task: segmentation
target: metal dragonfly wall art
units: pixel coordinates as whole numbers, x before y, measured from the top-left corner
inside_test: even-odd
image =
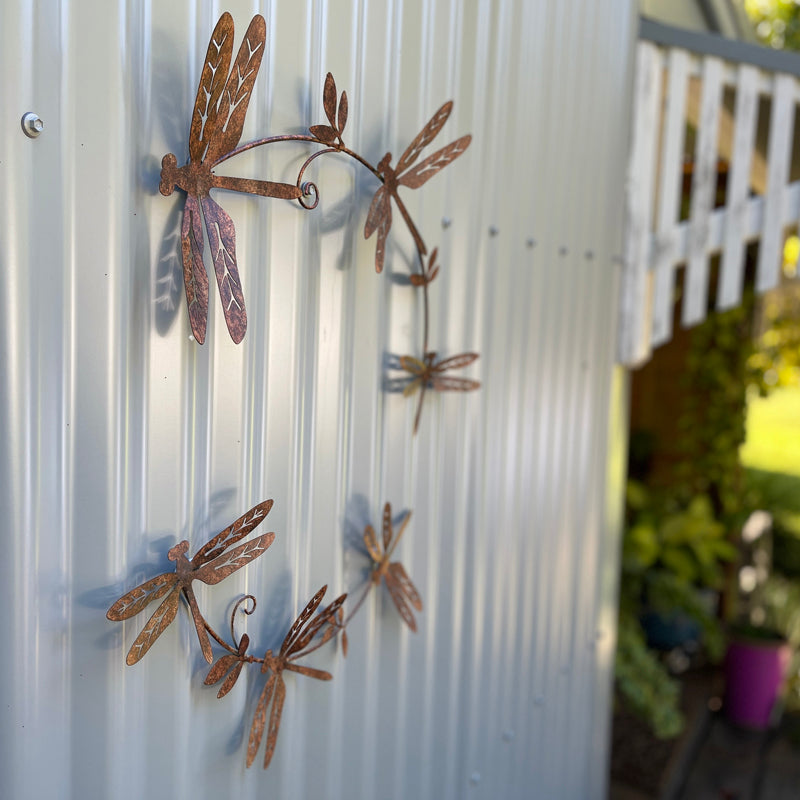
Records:
[[[308,134],[275,135],[239,145],[247,110],[266,45],[266,23],[260,15],[253,16],[232,67],[234,25],[230,14],[224,12],[214,28],[203,65],[189,131],[189,161],[179,168],[176,156],[170,152],[162,160],[160,191],[168,196],[177,188],[187,193],[180,232],[184,280],[190,323],[195,341],[201,344],[205,341],[209,307],[208,278],[204,263],[204,222],[226,323],[232,340],[238,345],[246,335],[247,317],[236,248],[234,223],[222,207],[209,196],[213,188],[297,201],[305,209],[317,208],[320,194],[315,182],[304,179],[308,168],[318,157],[332,153],[349,157],[369,171],[379,182],[366,217],[364,235],[367,240],[376,234],[375,269],[380,274],[386,261],[388,235],[392,228],[392,205],[396,207],[412,238],[418,256],[408,284],[421,292],[423,310],[420,340],[421,363],[431,351],[429,288],[440,268],[434,264],[438,248],[427,261],[428,248],[399,193],[400,188],[418,189],[467,150],[472,137],[465,134],[417,163],[425,148],[433,142],[448,120],[454,107],[452,101],[443,104],[407,147],[393,167],[391,153],[386,153],[376,165],[346,145],[344,137],[350,106],[346,91],[339,94],[333,76],[328,72],[323,86],[323,107],[328,124],[310,125]],[[300,167],[295,184],[221,176],[214,169],[235,156],[258,147],[292,141],[323,147],[310,155]],[[415,373],[413,380],[434,391],[454,389],[466,391],[480,387],[478,380],[462,381],[459,385],[436,379],[435,372]],[[414,433],[418,430],[424,390],[415,416]],[[464,356],[479,357],[473,353],[450,357],[467,365]]]

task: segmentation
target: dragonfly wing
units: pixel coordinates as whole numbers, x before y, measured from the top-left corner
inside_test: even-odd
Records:
[[[204,343],[207,322],[209,285],[208,278],[203,260],[204,246],[200,206],[195,196],[187,195],[181,233],[184,282],[191,328],[195,339],[200,344]]]
[[[165,573],[155,577],[132,590],[121,597],[109,608],[106,615],[109,620],[118,621],[127,619],[137,614],[153,601],[162,597],[176,584],[177,577],[175,573]]]
[[[294,642],[298,637],[303,627],[307,621],[313,614],[321,602],[327,589],[327,585],[325,585],[315,594],[294,622],[286,636],[281,646],[280,655],[285,655]]]
[[[327,624],[331,626],[323,633],[321,641],[327,641],[339,630],[334,621],[336,616],[348,595],[344,594],[338,597],[307,625],[288,650],[288,654],[298,657],[322,628]]]
[[[236,655],[228,654],[222,656],[214,663],[204,681],[204,684],[208,686],[216,684],[238,663],[242,663]]]
[[[201,201],[221,301],[227,326],[232,339],[237,344],[242,340],[246,332],[247,318],[240,277],[238,272],[235,248],[235,230],[233,222],[227,213],[209,196],[204,196]]]
[[[212,140],[209,145],[205,159],[213,164],[218,158],[234,149],[240,140],[247,109],[264,52],[266,37],[266,26],[264,18],[257,14],[253,18],[246,32],[220,99]]]
[[[232,55],[234,30],[234,24],[231,15],[225,11],[218,21],[210,39],[194,106],[189,138],[190,160],[196,163],[204,159],[209,143],[216,128],[217,109],[227,76]]]
[[[391,208],[388,194],[383,184],[376,192],[372,200],[368,213],[364,231],[364,238],[369,239],[374,231],[378,229],[383,222],[383,218],[387,215],[391,218]]]
[[[462,368],[471,364],[479,358],[479,353],[462,353],[442,360],[436,364],[434,371],[439,372],[446,370],[453,369]]]
[[[248,511],[220,533],[215,536],[199,549],[192,560],[192,566],[197,567],[212,560],[223,553],[227,548],[244,538],[262,522],[273,506],[273,500],[270,499],[258,504]]]
[[[176,584],[173,590],[159,606],[149,620],[132,645],[127,655],[126,661],[127,665],[133,665],[141,659],[176,616],[180,593],[179,588]]]
[[[469,379],[454,377],[437,377],[432,378],[432,388],[437,391],[471,391],[480,388],[481,384],[479,381]]]
[[[250,767],[254,760],[259,747],[266,721],[266,711],[271,700],[277,677],[275,673],[271,673],[259,698],[249,736],[246,762],[246,766]]]
[[[377,539],[374,528],[370,525],[367,525],[364,532],[364,542],[371,559],[377,563],[381,561],[382,555]]]
[[[205,626],[205,622],[200,611],[193,591],[190,583],[182,588],[187,599],[203,655],[207,663],[211,664],[213,660],[213,654],[211,646]]]
[[[387,571],[384,577],[385,583],[393,602],[402,618],[413,632],[416,632],[416,622],[408,601],[400,584],[392,573]]]
[[[448,145],[427,158],[417,166],[405,173],[399,178],[398,183],[414,189],[419,188],[442,169],[462,154],[467,148],[471,141],[471,135],[466,135]]]
[[[275,533],[269,532],[239,545],[233,549],[224,553],[213,560],[199,567],[195,572],[193,577],[209,585],[215,585],[228,576],[264,553],[274,541]]]
[[[392,562],[388,568],[388,572],[392,574],[401,590],[411,604],[418,612],[422,612],[422,600],[416,588],[408,576],[401,562]]]
[[[263,767],[268,768],[272,758],[277,740],[285,697],[285,684],[280,673],[277,678],[272,709],[270,716]]]
[[[286,663],[286,670],[294,672],[309,677],[327,681],[332,679],[332,674],[326,671],[292,663]]]
[[[408,147],[399,160],[396,169],[398,174],[415,162],[423,148],[433,140],[439,132],[449,117],[453,106],[453,101],[448,101],[438,110]]]

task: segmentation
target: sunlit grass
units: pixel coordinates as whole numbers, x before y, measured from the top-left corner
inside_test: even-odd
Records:
[[[776,389],[768,398],[753,398],[748,405],[746,441],[740,452],[742,462],[746,467],[800,477],[800,387]]]

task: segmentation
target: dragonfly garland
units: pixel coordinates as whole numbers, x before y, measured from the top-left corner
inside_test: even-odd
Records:
[[[186,297],[193,336],[200,345],[205,341],[209,301],[209,284],[204,262],[204,224],[225,319],[232,341],[240,344],[246,332],[247,316],[237,257],[234,223],[222,207],[209,196],[212,189],[224,189],[264,196],[298,201],[304,209],[316,208],[320,197],[315,183],[303,179],[308,168],[320,155],[339,154],[354,159],[373,174],[379,182],[368,211],[364,227],[364,238],[376,236],[375,269],[379,274],[385,266],[388,236],[392,228],[394,206],[399,213],[413,240],[419,262],[409,278],[409,284],[421,291],[423,308],[421,362],[429,352],[430,311],[429,286],[439,272],[436,247],[426,263],[428,248],[400,195],[400,188],[418,189],[466,151],[472,140],[467,133],[419,161],[424,151],[440,133],[452,113],[453,101],[445,102],[417,134],[394,165],[389,151],[375,165],[346,145],[344,136],[350,105],[346,91],[339,94],[332,73],[326,75],[322,93],[323,107],[328,123],[311,125],[307,134],[277,135],[239,144],[250,99],[266,45],[266,23],[260,14],[253,17],[232,66],[234,23],[227,11],[221,16],[212,33],[201,74],[189,131],[189,161],[181,167],[172,152],[162,159],[160,191],[169,196],[177,187],[186,193],[181,232],[181,247]],[[311,154],[300,167],[295,184],[221,176],[214,170],[230,158],[257,147],[288,141],[309,143],[324,148]],[[436,390],[444,389],[444,382],[429,380],[424,387]],[[478,381],[465,381],[459,390],[478,389]],[[423,390],[415,419],[414,432],[418,430]]]

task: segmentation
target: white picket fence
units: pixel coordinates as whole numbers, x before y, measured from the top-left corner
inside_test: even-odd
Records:
[[[674,300],[678,268],[685,264],[680,323],[686,328],[705,320],[709,303],[711,257],[721,255],[715,307],[720,310],[736,307],[742,299],[745,251],[747,244],[759,240],[756,287],[760,293],[774,287],[780,279],[785,231],[800,220],[800,182],[790,182],[795,112],[800,93],[797,77],[788,72],[764,69],[764,61],[794,67],[792,56],[719,41],[718,54],[691,52],[686,48],[640,39],[637,48],[632,140],[626,188],[626,219],[618,360],[626,366],[637,366],[649,359],[652,349],[672,338]],[[718,164],[728,162],[724,206],[714,208],[718,182]],[[688,219],[681,220],[682,188],[688,163],[691,167]],[[759,138],[759,108],[762,97],[769,100],[769,131]],[[688,36],[695,50],[716,40],[716,36]],[[694,151],[686,152],[687,129],[695,131]],[[737,51],[745,56],[750,62],[736,59]]]

